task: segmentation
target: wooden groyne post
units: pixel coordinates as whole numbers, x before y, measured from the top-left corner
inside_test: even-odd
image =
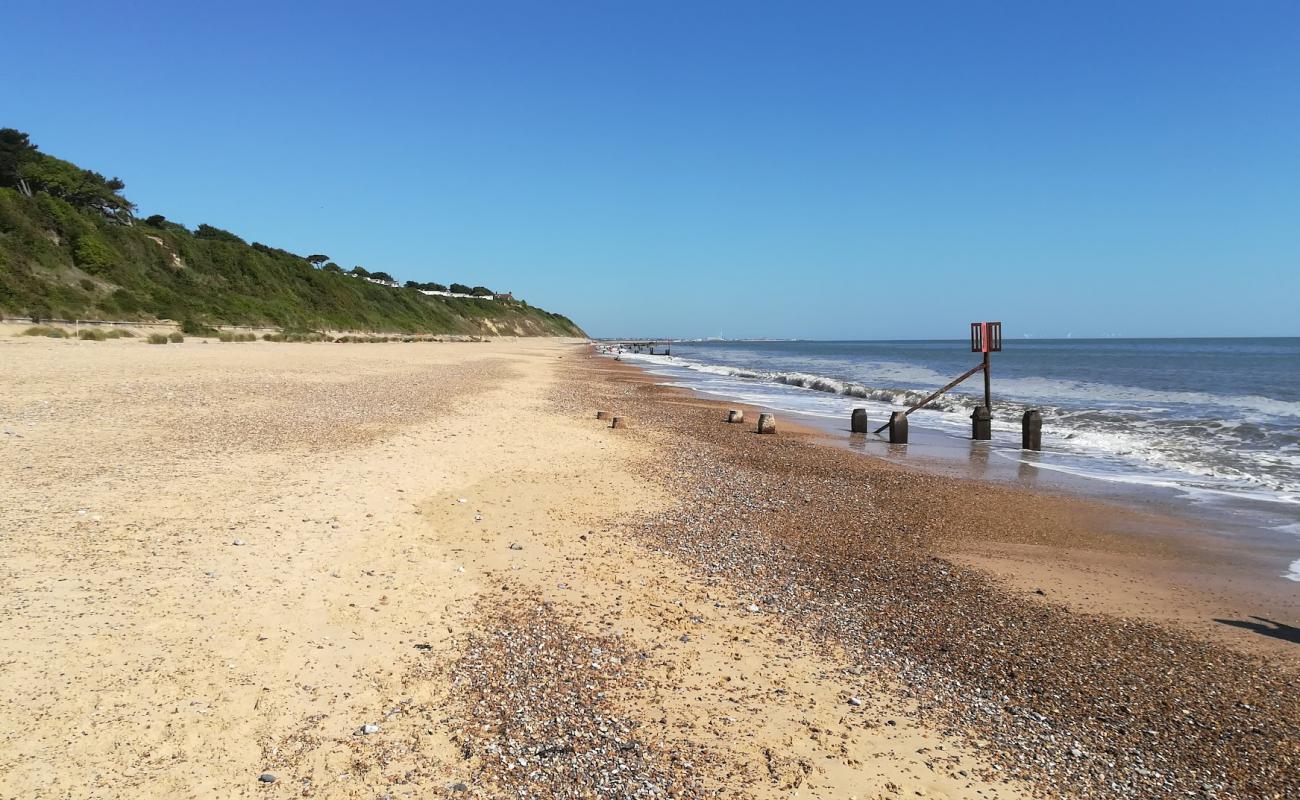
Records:
[[[991,415],[988,408],[984,406],[977,406],[973,411],[971,415],[972,425],[972,439],[977,440],[991,440]]]
[[[865,433],[869,432],[869,424],[867,410],[863,408],[857,408],[852,410],[851,415],[851,433]]]
[[[891,444],[906,444],[908,441],[908,427],[907,412],[892,412],[889,420],[885,427],[889,428],[889,440]]]
[[[730,409],[727,414],[726,421],[729,423],[744,423],[744,411],[737,409]]]
[[[1022,419],[1022,450],[1041,451],[1042,447],[1042,416],[1038,410],[1031,409],[1024,412]]]
[[[774,415],[770,413],[760,413],[757,426],[757,433],[762,434],[776,434],[776,429]]]

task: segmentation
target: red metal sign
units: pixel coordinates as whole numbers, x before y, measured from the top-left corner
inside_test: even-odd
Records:
[[[972,322],[971,327],[971,351],[984,353],[995,352],[1000,352],[1002,340],[1000,322]]]

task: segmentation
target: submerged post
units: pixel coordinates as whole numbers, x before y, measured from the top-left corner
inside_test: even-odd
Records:
[[[851,413],[851,433],[865,433],[869,432],[869,426],[867,410],[862,408],[854,408]]]
[[[1030,409],[1025,412],[1022,418],[1022,449],[1037,451],[1042,451],[1041,436],[1042,420],[1041,413],[1037,410]]]
[[[989,409],[984,406],[977,406],[972,413],[971,417],[972,423],[972,439],[977,440],[991,440],[991,415]]]
[[[774,415],[770,413],[760,413],[758,421],[757,430],[758,434],[776,434],[776,429]]]
[[[732,409],[728,411],[726,421],[729,423],[742,423],[744,420],[744,410]]]
[[[890,443],[905,444],[908,442],[908,426],[907,413],[896,411],[891,413],[888,425]]]

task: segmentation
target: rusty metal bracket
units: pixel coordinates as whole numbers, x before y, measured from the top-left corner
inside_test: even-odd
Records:
[[[921,408],[948,391],[977,372],[986,369],[986,363],[980,363],[932,394],[910,408],[903,412],[905,416]],[[874,431],[875,434],[879,434],[889,426],[888,421],[886,423]]]

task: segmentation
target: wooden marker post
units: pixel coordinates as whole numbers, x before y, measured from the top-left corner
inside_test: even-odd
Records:
[[[744,410],[733,409],[728,411],[726,421],[729,423],[744,423]]]
[[[1025,412],[1022,418],[1022,449],[1036,451],[1042,451],[1041,439],[1042,417],[1040,411],[1031,409]]]
[[[867,409],[857,408],[852,410],[851,415],[851,433],[865,433],[869,432],[869,426]]]
[[[758,421],[757,430],[758,434],[776,434],[776,429],[774,415],[770,413],[760,413]]]
[[[988,408],[984,406],[977,406],[972,413],[971,417],[972,423],[972,439],[977,440],[991,440],[991,415]]]

